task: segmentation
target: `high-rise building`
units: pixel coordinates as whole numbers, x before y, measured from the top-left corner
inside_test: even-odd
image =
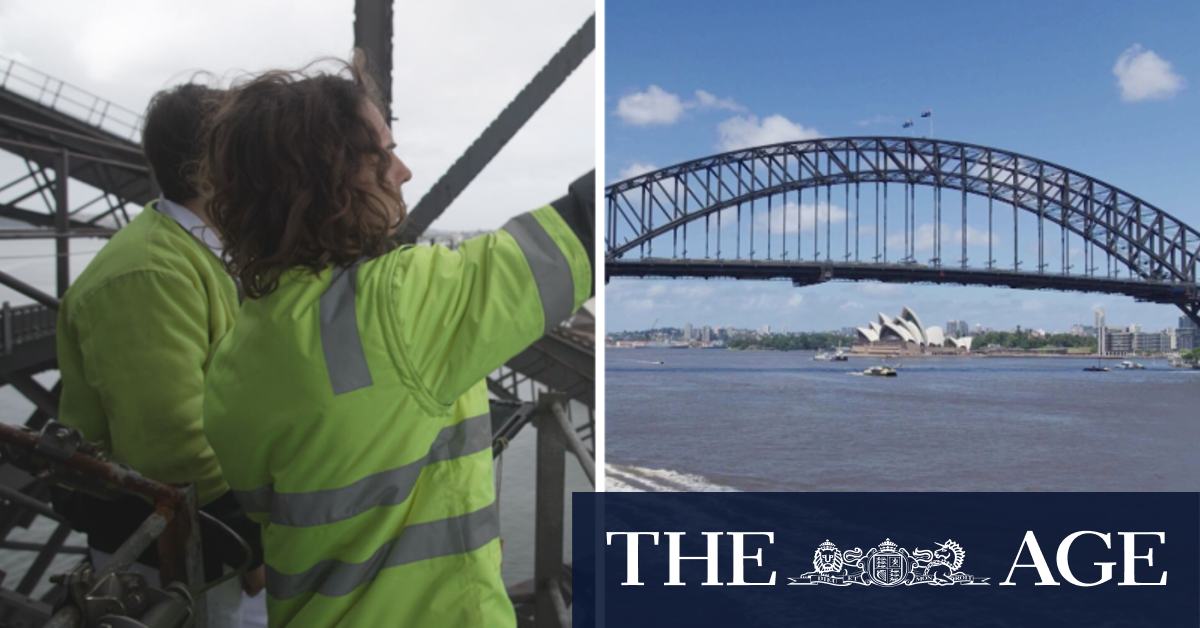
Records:
[[[769,335],[770,333],[770,325],[768,324],[764,324],[761,328],[760,333],[764,335]]]
[[[692,334],[693,328],[691,322],[685,324],[683,330],[684,340],[689,342],[692,338]]]
[[[1138,352],[1160,353],[1172,350],[1172,344],[1177,345],[1177,340],[1173,342],[1172,334],[1167,331],[1155,333],[1147,333],[1133,330],[1134,326],[1128,328],[1107,328],[1104,334],[1104,340],[1103,344],[1107,355],[1123,355]]]
[[[707,325],[702,328],[702,341],[707,344],[711,342],[711,328]]]
[[[958,328],[958,321],[954,319],[949,319],[946,324],[944,333],[948,336],[954,338],[959,337]]]
[[[1179,351],[1185,351],[1200,348],[1200,327],[1187,316],[1181,316],[1176,331],[1176,344],[1175,349]]]
[[[1105,316],[1105,310],[1098,307],[1094,314],[1094,326],[1096,331],[1097,343],[1097,350],[1099,355],[1108,355],[1108,350],[1107,335]]]

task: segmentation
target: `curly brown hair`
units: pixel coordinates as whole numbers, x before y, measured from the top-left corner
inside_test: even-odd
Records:
[[[336,72],[270,71],[230,87],[210,121],[196,180],[209,198],[208,215],[223,241],[225,261],[249,298],[263,298],[278,289],[281,276],[290,270],[309,271],[316,276],[330,265],[348,266],[361,259],[380,256],[393,246],[389,236],[407,213],[399,188],[388,180],[389,154],[365,112],[368,103],[379,107],[378,91],[361,65],[338,62]],[[374,173],[373,179],[363,174],[368,169]]]

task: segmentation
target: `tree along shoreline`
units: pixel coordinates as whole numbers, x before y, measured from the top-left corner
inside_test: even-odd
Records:
[[[1055,353],[1048,351],[1031,351],[1027,352],[996,350],[992,351],[984,350],[959,353],[946,353],[904,354],[899,353],[879,354],[856,353],[846,350],[845,355],[850,358],[861,359],[899,358],[908,359],[961,359],[984,358],[1061,358],[1094,360],[1098,358],[1105,360],[1124,360],[1136,357],[1152,359],[1166,359],[1167,355],[1161,354],[1154,356],[1136,356],[1118,355],[1098,356],[1094,353]],[[806,352],[815,353],[820,350],[804,349],[778,349],[766,347],[753,346],[742,348],[726,348],[730,351],[749,352],[753,351],[772,352]]]
[[[1076,336],[1069,334],[1052,334],[1037,336],[1025,331],[1011,332],[985,332],[974,336],[972,353],[983,353],[989,351],[1019,351],[1024,352],[1047,351],[1075,351],[1094,355],[1096,348],[1096,339],[1089,336]],[[750,349],[792,351],[815,351],[831,349],[841,345],[848,350],[854,339],[843,335],[827,333],[777,334],[765,336],[742,336],[731,339],[726,343],[729,350],[745,350]]]

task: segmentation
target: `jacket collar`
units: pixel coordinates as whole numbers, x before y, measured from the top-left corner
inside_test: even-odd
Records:
[[[161,196],[155,205],[155,209],[164,215],[171,218],[186,231],[207,247],[220,259],[222,254],[223,244],[213,229],[209,228],[198,216],[185,206]]]

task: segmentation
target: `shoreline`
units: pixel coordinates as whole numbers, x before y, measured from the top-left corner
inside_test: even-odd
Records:
[[[1048,354],[1005,352],[974,352],[963,354],[873,354],[851,353],[844,354],[851,359],[963,359],[1010,358],[1067,359],[1100,360],[1112,361],[1163,360],[1171,359],[1167,355],[1147,356],[1099,356],[1095,354]],[[783,350],[764,348],[748,348],[746,349],[725,349],[729,351],[748,352],[759,351],[763,352],[796,353],[819,353],[815,350]],[[643,349],[696,349],[681,347],[606,347],[606,349],[636,350]],[[701,348],[705,350],[716,350],[716,348]]]

